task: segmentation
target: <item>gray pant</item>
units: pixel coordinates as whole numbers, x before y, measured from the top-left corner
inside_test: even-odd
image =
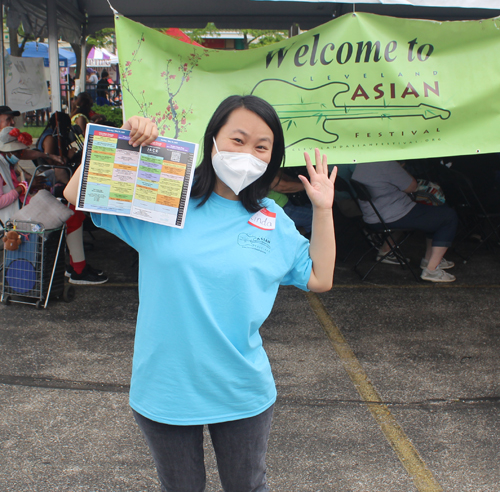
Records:
[[[209,431],[216,456],[219,474],[224,492],[268,492],[265,459],[274,406],[258,415],[250,418],[208,425]],[[132,412],[145,438],[154,460],[163,492],[204,492],[206,479],[203,446],[203,425],[185,426],[168,425],[152,421],[134,411]]]

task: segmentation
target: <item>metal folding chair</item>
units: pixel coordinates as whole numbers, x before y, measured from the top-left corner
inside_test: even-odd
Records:
[[[365,223],[365,228],[369,231],[371,231],[370,238],[372,240],[370,249],[364,252],[355,265],[353,269],[360,275],[361,280],[365,280],[375,267],[386,257],[393,254],[403,269],[408,268],[417,282],[420,282],[420,277],[415,273],[401,249],[401,245],[414,233],[414,229],[400,228],[392,228],[388,227],[374,204],[368,188],[364,184],[352,179],[349,181],[356,192],[358,201],[368,202],[377,216],[382,227],[379,229],[374,229],[372,224]],[[365,274],[359,271],[358,266],[369,252],[378,252],[383,245],[389,245],[389,251],[384,255],[380,256]]]
[[[338,200],[335,198],[334,205],[335,209],[341,214],[344,219],[344,223],[346,224],[340,233],[348,235],[348,239],[343,242],[350,242],[350,247],[345,257],[341,260],[344,264],[348,259],[358,244],[358,237],[361,237],[365,241],[368,248],[371,249],[374,241],[371,237],[374,233],[367,230],[362,219],[362,213],[358,206],[357,198],[348,182],[344,179],[337,175],[335,182],[335,191],[344,192],[349,194],[351,200],[355,203],[358,213],[353,214],[345,212],[343,208],[338,204]],[[338,221],[334,222],[337,226]]]
[[[500,212],[487,211],[469,178],[461,172],[440,165],[438,179],[442,187],[448,202],[457,212],[460,222],[460,229],[454,244],[454,251],[462,258],[465,264],[483,246],[495,249],[500,248]],[[466,239],[477,236],[478,241],[473,250],[466,253],[459,252]]]

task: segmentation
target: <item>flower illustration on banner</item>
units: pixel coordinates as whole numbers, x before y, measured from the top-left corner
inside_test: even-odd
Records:
[[[132,53],[132,58],[126,61],[124,66],[120,66],[121,70],[122,87],[130,94],[139,107],[143,116],[149,118],[157,125],[160,135],[165,136],[166,134],[177,139],[181,133],[186,132],[189,125],[189,117],[193,112],[191,107],[179,107],[178,96],[181,90],[192,78],[194,68],[198,66],[200,60],[205,56],[209,56],[209,49],[195,49],[188,57],[187,62],[180,54],[178,64],[172,59],[167,59],[165,68],[159,75],[163,80],[165,90],[167,94],[167,105],[163,111],[158,111],[152,114],[152,102],[148,100],[145,89],[135,93],[130,81],[134,71],[134,65],[142,63],[142,58],[137,57],[145,39],[143,33],[137,44],[137,48]]]
[[[136,96],[131,86],[131,81],[134,71],[133,66],[142,62],[142,58],[137,58],[142,44],[145,40],[144,34],[142,34],[137,44],[137,48],[132,53],[132,59],[125,62],[125,64],[120,63],[120,73],[122,89],[125,89],[132,97],[139,106],[141,114],[145,117],[149,117],[148,108],[151,104],[146,101],[144,95],[145,91],[141,91],[137,97]]]
[[[152,120],[157,124],[160,134],[164,135],[166,131],[170,132],[174,130],[175,139],[182,133],[186,131],[189,125],[188,120],[190,114],[192,114],[192,107],[180,108],[177,99],[179,93],[185,84],[189,82],[192,77],[192,72],[203,56],[208,56],[208,50],[203,48],[202,52],[196,51],[190,54],[187,62],[179,55],[179,62],[177,66],[172,59],[168,59],[165,70],[160,74],[164,82],[165,89],[168,95],[168,104],[163,112],[158,112],[153,116]]]

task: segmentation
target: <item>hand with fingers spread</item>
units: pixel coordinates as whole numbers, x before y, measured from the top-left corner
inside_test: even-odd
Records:
[[[306,177],[300,175],[299,178],[302,182],[306,192],[313,206],[317,208],[331,209],[333,205],[334,193],[334,184],[337,173],[336,166],[328,178],[328,172],[327,159],[326,155],[321,156],[319,149],[315,148],[315,168],[313,165],[310,156],[306,151],[304,154],[309,177],[309,181]]]
[[[135,147],[149,144],[155,140],[158,136],[158,130],[155,123],[154,123],[148,118],[137,116],[132,116],[123,124],[122,128],[130,131],[130,135],[129,144]]]
[[[313,207],[313,214],[312,231],[309,252],[313,264],[310,278],[307,287],[314,292],[323,292],[332,288],[336,253],[336,247],[332,207],[334,196],[334,185],[337,173],[336,166],[328,178],[328,169],[326,155],[321,156],[320,150],[315,148],[315,168],[313,165],[309,153],[305,152],[306,165],[310,180],[303,176],[299,176]]]

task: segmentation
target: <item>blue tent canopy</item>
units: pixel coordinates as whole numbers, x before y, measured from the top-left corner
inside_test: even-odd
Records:
[[[22,54],[23,57],[44,57],[44,66],[49,67],[49,59],[48,44],[39,42],[32,41],[26,43],[24,50]],[[73,51],[66,50],[62,48],[59,48],[59,67],[68,67],[76,63],[76,57]],[[7,50],[10,55],[10,48]]]

